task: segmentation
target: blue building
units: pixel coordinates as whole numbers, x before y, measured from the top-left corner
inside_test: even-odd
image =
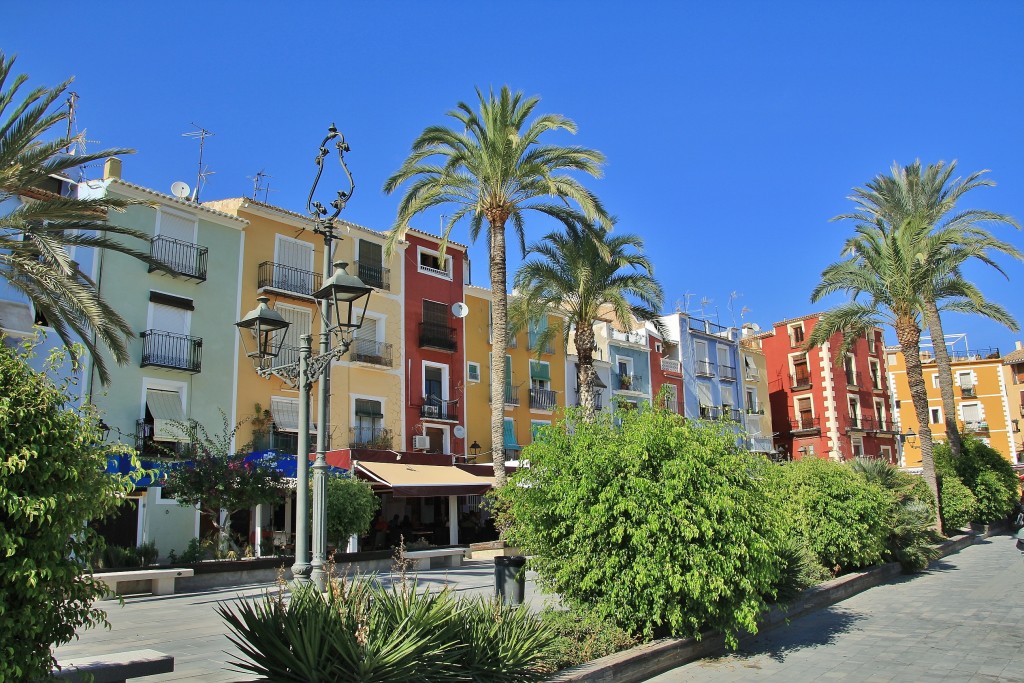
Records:
[[[742,359],[739,346],[739,329],[725,327],[713,322],[677,312],[660,318],[667,329],[666,349],[676,354],[682,370],[684,415],[690,419],[722,420],[744,425]]]

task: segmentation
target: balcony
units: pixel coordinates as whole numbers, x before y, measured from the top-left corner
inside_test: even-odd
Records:
[[[848,418],[847,428],[847,432],[854,431],[868,431],[873,429],[873,420],[869,418],[857,416],[852,416]]]
[[[858,371],[846,371],[845,374],[847,382],[847,387],[857,387],[861,386],[861,373]]]
[[[722,408],[722,419],[737,423],[741,423],[743,420],[743,412],[741,409],[724,406]]]
[[[202,338],[156,330],[148,330],[139,334],[143,341],[142,361],[140,367],[152,366],[180,370],[191,373],[201,372]]]
[[[961,396],[965,398],[973,398],[977,396],[976,387],[972,385],[973,386],[960,386]]]
[[[798,389],[804,389],[812,387],[810,372],[799,372],[790,375],[791,383],[791,388],[795,390]]]
[[[616,389],[622,391],[641,391],[641,386],[642,378],[640,375],[625,373],[617,373],[613,375],[616,379]]]
[[[556,406],[556,392],[550,390],[531,388],[529,391],[529,408],[549,411],[553,411]]]
[[[699,332],[709,335],[732,340],[729,329],[715,323],[705,320],[694,318],[688,318],[688,330]]]
[[[765,414],[765,411],[763,407],[760,408],[756,407],[748,407],[743,411],[748,415],[753,415],[760,416]]]
[[[142,419],[136,421],[135,448],[140,457],[184,459],[193,457],[196,452],[196,444],[188,442],[155,440],[154,435],[154,424]]]
[[[393,366],[393,349],[392,344],[383,342],[377,342],[357,339],[352,342],[352,348],[350,354],[350,360],[354,362],[359,362],[389,368]]]
[[[458,406],[458,401],[452,401],[446,400],[433,396],[425,396],[420,407],[420,416],[424,418],[447,421],[459,421]]]
[[[662,371],[670,374],[681,375],[681,365],[680,361],[662,357],[660,362]]]
[[[294,432],[286,432],[275,429],[271,431],[253,435],[253,451],[263,451],[272,450],[277,452],[295,455],[298,451],[298,434]],[[316,433],[309,433],[309,448],[311,453],[316,450]]]
[[[367,428],[354,427],[349,429],[349,448],[356,449],[381,450],[391,450],[393,447],[393,433],[390,429],[380,428],[373,429]]]
[[[714,368],[713,364],[710,360],[702,359],[698,359],[695,363],[695,372],[697,376],[701,376],[714,377]]]
[[[270,261],[261,262],[258,269],[258,289],[270,288],[304,297],[309,297],[321,287],[322,275],[314,272],[293,267]]]
[[[646,330],[641,329],[628,332],[623,332],[612,328],[610,339],[613,341],[617,341],[640,346],[647,348],[648,343]]]
[[[989,434],[989,424],[985,421],[965,421],[964,425],[964,429],[966,432],[978,434]]]
[[[514,386],[506,382],[504,393],[504,404],[507,406],[520,406],[519,393],[519,385]]]
[[[207,277],[208,248],[168,237],[158,235],[151,240],[151,257],[168,266],[173,272],[198,281],[205,281]],[[154,266],[150,265],[148,271],[152,272],[159,270]]]
[[[390,291],[390,269],[375,263],[368,263],[356,261],[353,265],[360,280],[366,285],[374,288],[380,290]]]
[[[599,391],[595,391],[593,394],[593,407],[595,411],[601,411],[603,407],[603,394]],[[582,403],[578,397],[577,400],[576,405],[581,407]]]
[[[718,420],[722,419],[722,410],[719,406],[700,405],[699,410],[699,415],[701,419],[708,420]]]
[[[719,376],[721,381],[736,381],[737,377],[737,372],[734,366],[719,364]]]
[[[458,349],[456,328],[450,326],[442,323],[424,322],[419,323],[419,344],[421,348],[430,348],[445,351],[454,352]]]
[[[795,419],[790,421],[790,432],[803,432],[820,431],[820,419],[816,416],[803,415]]]

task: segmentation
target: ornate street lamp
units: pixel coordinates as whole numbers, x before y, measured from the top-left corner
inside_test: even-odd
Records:
[[[350,148],[332,123],[320,147],[315,162],[318,168],[307,202],[307,210],[315,224],[312,232],[324,238],[323,274],[326,283],[312,295],[321,305],[321,316],[319,354],[312,355],[312,335],[302,335],[298,363],[274,366],[271,361],[277,354],[273,338],[276,331],[287,329],[288,323],[267,305],[268,299],[260,297],[261,304],[235,325],[253,330],[258,348],[248,354],[261,377],[278,376],[299,389],[295,562],[292,569],[295,582],[302,585],[311,581],[322,590],[326,588],[327,577],[325,569],[326,532],[325,523],[327,454],[329,429],[329,370],[332,361],[339,359],[348,351],[355,331],[361,327],[372,289],[345,270],[347,264],[338,261],[333,272],[331,260],[333,241],[342,239],[336,232],[334,222],[354,191],[354,183],[343,156]],[[335,140],[339,162],[349,181],[349,192],[338,191],[335,199],[329,203],[333,213],[313,198],[323,170],[323,161],[328,155],[327,142]],[[313,467],[313,507],[312,562],[309,557],[309,401],[312,384],[319,380],[316,458]],[[331,333],[339,336],[339,346],[331,348]],[[332,317],[339,322],[332,326]]]

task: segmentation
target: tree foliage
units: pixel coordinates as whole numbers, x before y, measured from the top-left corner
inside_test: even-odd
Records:
[[[79,166],[117,154],[133,153],[126,149],[110,149],[88,154],[67,154],[67,149],[82,139],[53,132],[68,116],[66,109],[52,110],[65,94],[71,80],[52,88],[38,87],[22,95],[20,91],[29,77],[12,73],[15,58],[0,52],[0,203],[17,196],[22,200],[20,206],[0,217],[0,277],[7,279],[11,286],[28,297],[73,354],[77,354],[73,342],[81,342],[93,360],[103,383],[110,381],[103,355],[96,352],[101,346],[110,350],[116,362],[123,365],[129,361],[128,342],[137,332],[99,296],[96,286],[69,254],[69,247],[104,248],[131,255],[164,271],[168,267],[150,257],[143,232],[109,224],[106,217],[110,211],[122,211],[130,202],[112,198],[82,199],[40,190],[50,184],[50,176],[61,176]],[[137,249],[115,235],[139,240]]]
[[[523,451],[531,467],[518,470],[507,487],[498,491],[509,540],[525,551],[541,582],[572,606],[613,622],[633,634],[699,637],[702,629],[719,628],[733,645],[740,630],[757,631],[756,617],[767,607],[783,565],[776,552],[785,529],[768,487],[770,463],[738,447],[735,433],[721,425],[689,422],[665,409],[624,411],[613,417],[601,413],[588,423],[579,409],[568,409],[566,417]]]
[[[328,538],[336,541],[336,547],[340,549],[344,547],[347,539],[354,534],[360,534],[368,530],[375,514],[381,504],[368,483],[346,474],[344,475],[327,475],[326,488],[326,533]]]
[[[937,465],[943,473],[955,475],[971,492],[975,499],[974,515],[967,521],[991,522],[1003,519],[1009,515],[1018,499],[1019,493],[1019,483],[1011,463],[996,450],[975,437],[964,437],[961,456],[954,457],[948,445],[942,444],[936,448]]]
[[[30,370],[27,352],[12,351],[0,338],[0,680],[42,680],[54,665],[50,647],[71,641],[77,628],[106,623],[104,612],[90,605],[107,591],[104,585],[92,579],[81,558],[91,558],[102,548],[102,540],[83,522],[103,518],[114,511],[133,487],[126,477],[106,474],[107,456],[116,452],[117,447],[104,444],[94,414],[73,410],[68,385],[55,385],[46,375]],[[55,374],[62,362],[56,352],[46,366]]]

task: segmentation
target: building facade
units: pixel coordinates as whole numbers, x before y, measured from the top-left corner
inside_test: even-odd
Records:
[[[837,333],[820,346],[806,349],[805,342],[820,317],[816,314],[775,323],[773,330],[757,335],[765,356],[770,398],[770,406],[776,451],[784,458],[819,457],[840,461],[860,457],[877,457],[896,464],[899,427],[892,413],[892,400],[885,372],[885,353],[881,328],[873,328],[866,337],[858,338],[843,358],[836,357],[843,338]]]
[[[1017,464],[1024,464],[1024,435],[1021,431],[1021,427],[1024,422],[1024,345],[1018,340],[1015,344],[1015,350],[1003,357],[1003,367],[1004,385],[1006,386],[1012,436],[1014,444],[1013,450]]]

